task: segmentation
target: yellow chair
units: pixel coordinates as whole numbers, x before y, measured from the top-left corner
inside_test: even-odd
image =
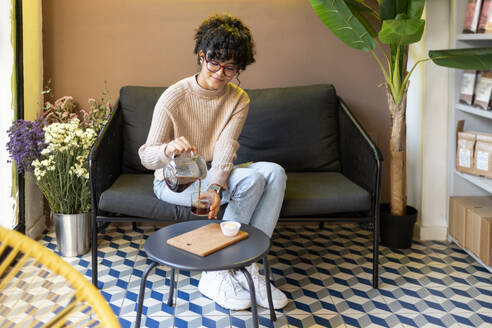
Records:
[[[0,327],[121,327],[113,312],[106,301],[100,293],[84,276],[63,260],[56,254],[42,245],[18,232],[0,227]]]

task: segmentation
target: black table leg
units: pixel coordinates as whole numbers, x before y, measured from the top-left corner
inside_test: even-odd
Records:
[[[253,318],[253,327],[258,328],[259,325],[257,311],[256,298],[254,285],[250,274],[245,268],[240,268],[246,278],[247,282],[248,282],[251,300],[251,307]]]
[[[270,315],[271,321],[276,321],[276,315],[273,307],[273,303],[271,291],[270,280],[270,270],[267,257],[266,255],[263,259],[264,271],[267,294],[270,312]]]
[[[143,302],[145,291],[145,286],[148,275],[150,272],[157,264],[156,262],[152,262],[147,268],[145,271],[143,276],[141,280],[139,295],[137,307],[136,326],[136,328],[139,328],[140,326],[142,312]]]
[[[170,288],[168,302],[167,301],[168,306],[172,306],[173,302],[172,301],[174,292],[175,276],[175,269],[173,268],[171,268],[171,277]]]

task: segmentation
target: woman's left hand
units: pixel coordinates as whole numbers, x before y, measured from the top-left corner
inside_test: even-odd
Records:
[[[220,209],[220,197],[218,193],[214,191],[210,190],[205,192],[204,191],[203,195],[207,194],[207,197],[211,197],[208,199],[213,199],[213,201],[210,207],[209,213],[208,215],[208,219],[217,219],[217,215]]]

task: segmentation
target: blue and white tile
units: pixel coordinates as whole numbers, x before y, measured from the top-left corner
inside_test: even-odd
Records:
[[[158,328],[164,328],[173,327],[174,319],[173,317],[150,317],[142,316],[141,321],[141,327]],[[122,328],[132,328],[136,327],[136,316],[121,316],[118,318]]]
[[[307,327],[331,327],[323,324],[326,324],[327,316],[320,315],[298,314],[287,314],[286,317],[289,327],[300,327],[298,328]],[[340,322],[340,320],[335,317],[328,317],[330,321]],[[344,327],[343,323],[336,325],[332,325],[332,327]]]
[[[492,275],[458,247],[447,242],[415,242],[410,250],[397,250],[380,247],[380,286],[378,290],[372,289],[372,232],[360,229],[356,224],[345,225],[326,225],[322,231],[315,226],[278,226],[274,234],[272,250],[269,259],[276,286],[285,291],[291,301],[285,309],[275,311],[279,320],[274,323],[270,322],[268,309],[257,307],[262,327],[449,327],[492,327]],[[158,267],[149,275],[144,306],[143,326],[154,327],[215,327],[252,327],[251,311],[222,311],[215,303],[201,295],[196,288],[201,272],[180,272],[177,276],[178,291],[175,295],[173,308],[166,305],[169,288],[169,267]],[[134,327],[136,306],[141,277],[148,264],[143,247],[144,241],[159,227],[139,224],[135,231],[130,224],[107,227],[104,235],[100,234],[99,261],[99,278],[106,283],[102,291],[115,313],[119,312],[119,318],[123,327]],[[65,260],[90,279],[91,253]],[[40,242],[52,249],[56,249],[55,231],[49,230],[43,236]]]
[[[197,315],[204,315],[214,317],[225,316],[229,316],[229,310],[222,307],[210,299],[202,295],[197,289],[193,290],[184,290],[178,289],[176,301],[175,306],[175,314],[178,316],[190,314]]]
[[[200,271],[178,270],[176,270],[176,275],[175,280],[176,278],[177,285],[180,290],[195,290],[198,288],[198,284],[201,277],[202,272]]]
[[[425,287],[412,285],[413,284],[408,284],[399,287],[395,286],[391,286],[380,290],[381,293],[386,304],[393,313],[411,313],[446,312],[442,305],[436,302],[431,293]]]
[[[351,313],[349,314],[341,314],[341,318],[346,328],[350,328],[355,327],[359,328],[372,327],[401,327],[400,321],[395,314],[391,313],[379,313],[375,314],[361,313]]]
[[[278,328],[282,327],[284,328],[288,327],[287,317],[283,314],[277,315],[277,320],[273,322],[270,319],[269,312],[268,314],[262,313],[258,313],[258,319],[259,327]],[[250,328],[254,327],[253,319],[251,313],[247,313],[243,311],[239,311],[233,315],[231,313],[230,322],[230,327]]]
[[[175,316],[174,323],[174,327],[179,328],[191,328],[202,327],[202,317],[199,315],[189,312],[191,313],[184,313],[178,316]]]
[[[415,327],[420,328],[422,327],[427,328],[442,327],[457,328],[461,328],[461,326],[458,322],[451,314],[445,313],[440,312],[438,313],[430,313],[426,314],[416,313],[400,313],[394,314],[397,318],[404,327]]]
[[[155,290],[169,289],[171,280],[171,271],[170,267],[166,266],[156,265],[151,271],[148,275],[146,281],[146,287]],[[136,257],[131,276],[129,283],[129,289],[136,289],[140,288],[141,280],[146,270],[152,262],[147,258],[144,252],[140,251]]]
[[[335,305],[337,312],[343,314],[358,313],[362,312],[370,314],[383,313],[391,312],[391,310],[386,303],[380,292],[370,286],[363,284],[357,284],[349,286],[346,286],[338,284],[334,284],[334,285],[327,287],[327,289],[334,305]]]
[[[274,284],[275,286],[283,291],[289,291],[295,290],[303,286],[307,285],[311,283],[310,279],[311,277],[315,279],[317,273],[314,267],[307,265],[304,263],[300,262],[289,264],[290,261],[287,261],[283,263],[278,263],[270,266],[271,275],[270,279]]]
[[[162,292],[153,290],[146,288],[145,292],[145,296],[143,301],[142,312],[142,316],[153,317],[172,317],[175,312],[175,307],[167,305],[167,301],[169,296],[169,293]],[[138,290],[128,290],[125,296],[120,312],[120,316],[136,316],[138,299],[139,294]],[[174,298],[173,305],[175,302],[175,296]]]
[[[328,290],[323,285],[309,284],[295,290],[285,292],[285,293],[289,299],[289,303],[280,311],[289,315],[308,314],[332,314],[336,308],[330,295]]]
[[[115,314],[117,317],[120,313],[120,311],[127,292],[125,288],[123,288],[115,286],[116,287],[111,287],[103,289],[100,290],[101,295],[103,296],[108,303]]]
[[[455,285],[451,287],[436,286],[432,287],[427,287],[436,303],[440,303],[447,312],[453,313],[466,311],[475,312],[482,310],[492,312],[492,290],[483,288],[466,285]]]
[[[480,313],[480,311],[476,312],[466,311],[452,311],[450,314],[458,323],[462,327],[492,327],[492,313]]]

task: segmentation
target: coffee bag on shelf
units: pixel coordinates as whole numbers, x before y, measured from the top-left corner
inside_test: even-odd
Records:
[[[491,33],[490,29],[492,28],[492,0],[484,0],[483,3],[480,15],[478,27],[478,33]]]
[[[457,148],[456,161],[456,167],[457,171],[471,174],[475,174],[474,165],[474,152],[476,141],[476,134],[472,132],[458,132]]]
[[[479,21],[480,13],[482,2],[482,0],[468,0],[468,2],[465,16],[465,20],[463,29],[463,33],[476,33]]]
[[[473,101],[473,105],[481,108],[486,110],[491,108],[491,103],[490,103],[492,92],[492,71],[483,71],[481,73],[476,87],[474,100]]]
[[[477,133],[476,138],[476,142],[474,156],[474,166],[476,174],[482,176],[489,178],[492,178],[492,135],[487,134]]]
[[[465,70],[462,78],[460,95],[459,99],[460,103],[463,103],[468,105],[472,105],[475,88],[476,83],[477,71],[473,70]]]

